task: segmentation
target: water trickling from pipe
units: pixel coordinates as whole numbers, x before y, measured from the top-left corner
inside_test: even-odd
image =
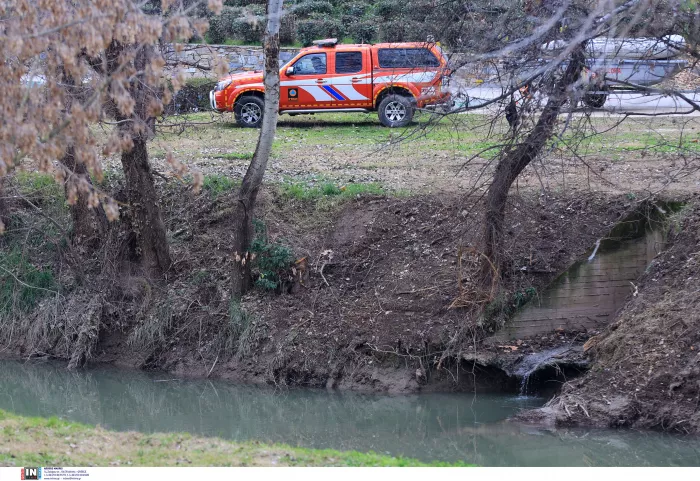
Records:
[[[555,365],[558,361],[557,357],[572,349],[568,346],[560,346],[555,348],[540,352],[530,354],[524,357],[513,374],[520,378],[520,389],[519,393],[522,397],[528,394],[528,386],[531,376],[536,372],[548,366]]]

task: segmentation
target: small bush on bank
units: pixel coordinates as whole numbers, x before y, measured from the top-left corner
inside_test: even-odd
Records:
[[[255,231],[255,238],[251,244],[250,251],[255,254],[254,268],[257,272],[256,286],[266,290],[276,290],[281,287],[283,281],[293,262],[293,254],[290,248],[280,243],[269,241],[265,224],[261,221],[255,219],[254,223]]]

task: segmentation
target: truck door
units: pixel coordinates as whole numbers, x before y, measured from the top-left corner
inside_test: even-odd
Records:
[[[335,97],[322,87],[330,85],[328,63],[328,56],[326,52],[314,52],[302,56],[292,63],[280,75],[280,110],[300,110],[333,108]]]
[[[363,108],[372,106],[372,81],[371,68],[368,48],[360,48],[356,50],[343,50],[334,52],[334,70],[331,80],[332,87],[328,91],[333,95],[335,102],[335,108]]]

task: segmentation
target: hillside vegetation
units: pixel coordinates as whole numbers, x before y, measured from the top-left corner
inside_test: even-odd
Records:
[[[280,33],[281,44],[289,46],[309,46],[314,39],[336,37],[348,43],[394,42],[405,41],[425,41],[429,36],[450,46],[463,45],[467,39],[461,38],[463,32],[465,11],[452,1],[436,3],[428,0],[413,0],[408,2],[397,0],[381,0],[377,2],[358,0],[289,0],[284,3],[288,13],[283,20]],[[218,16],[210,16],[210,27],[206,40],[214,44],[260,44],[263,28],[262,18],[265,11],[265,2],[261,0],[226,0],[223,12]],[[497,2],[493,2],[490,6],[471,13],[473,21],[491,15],[504,15],[515,20],[526,13],[519,7],[507,6],[499,7]]]

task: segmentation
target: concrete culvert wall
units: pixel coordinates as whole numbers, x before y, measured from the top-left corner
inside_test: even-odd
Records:
[[[563,273],[546,289],[526,305],[496,337],[502,339],[516,339],[550,332],[557,329],[568,330],[581,330],[598,329],[608,324],[630,296],[634,295],[636,281],[664,247],[666,235],[665,220],[668,213],[680,206],[664,203],[655,204],[644,202],[636,212],[621,222],[604,238],[599,240],[583,259],[575,263]]]

